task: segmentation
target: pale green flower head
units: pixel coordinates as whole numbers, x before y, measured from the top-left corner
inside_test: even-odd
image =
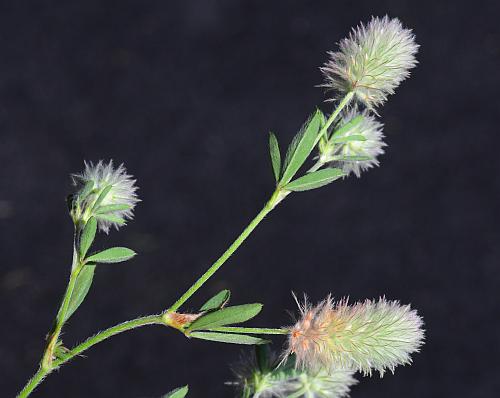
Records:
[[[356,100],[372,110],[386,101],[388,95],[393,94],[396,87],[409,76],[411,70],[417,63],[415,56],[419,46],[415,43],[415,39],[411,30],[404,28],[398,18],[390,19],[386,16],[382,18],[373,17],[367,25],[361,24],[352,30],[349,36],[339,43],[340,51],[329,53],[330,59],[321,69],[325,79],[323,86],[335,91],[342,96],[352,91]]]
[[[239,364],[238,379],[237,384],[246,392],[242,395],[250,398],[286,398],[290,397],[299,398],[338,398],[347,397],[352,386],[358,383],[353,376],[354,372],[350,370],[334,369],[321,369],[313,371],[306,368],[300,369],[295,366],[295,361],[293,355],[278,363],[271,354],[271,363],[263,367],[258,365],[253,356]]]
[[[95,217],[97,221],[99,229],[107,234],[112,226],[117,229],[121,226],[126,224],[126,221],[132,219],[135,206],[139,200],[136,193],[138,188],[135,184],[136,180],[131,175],[127,174],[123,164],[114,169],[112,160],[107,163],[100,161],[95,165],[91,162],[85,162],[85,168],[82,173],[72,175],[73,183],[77,187],[77,191],[72,197],[72,205],[71,214],[75,223],[80,223],[85,224],[90,217]]]
[[[337,167],[342,169],[346,176],[352,173],[360,178],[362,172],[379,165],[378,157],[384,153],[385,142],[383,141],[384,137],[382,130],[383,126],[376,118],[365,111],[361,113],[353,109],[345,113],[338,124],[339,128],[333,132],[331,139],[326,143],[319,147],[320,151],[319,157],[322,163],[331,163],[332,167]]]

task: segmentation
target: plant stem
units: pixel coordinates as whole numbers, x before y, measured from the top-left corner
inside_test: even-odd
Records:
[[[82,343],[76,346],[65,354],[64,358],[54,361],[54,366],[59,366],[65,363],[74,357],[80,354],[95,345],[117,334],[147,325],[159,324],[164,325],[160,314],[158,315],[151,315],[138,318],[124,322],[104,330],[89,338]]]
[[[43,380],[43,379],[52,371],[44,369],[41,365],[38,370],[34,375],[28,382],[23,389],[17,396],[17,398],[24,398],[28,397],[31,393]]]
[[[354,94],[353,92],[349,92],[341,101],[335,110],[330,116],[320,131],[316,140],[316,145],[323,135],[327,138],[328,129],[336,119],[340,113],[351,100]],[[325,163],[320,159],[307,171],[308,173],[316,171],[322,167]]]
[[[335,120],[340,113],[344,108],[351,100],[354,95],[354,92],[350,92],[345,95],[345,96],[340,102],[336,109],[335,110],[329,117],[325,124],[320,131],[316,140],[316,144],[322,136],[326,133],[327,133],[328,129]]]
[[[203,285],[229,258],[240,246],[253,231],[257,226],[276,205],[283,197],[280,197],[281,190],[278,188],[264,207],[252,221],[248,225],[238,237],[231,245],[221,256],[176,302],[169,308],[168,312],[172,312],[178,309],[199,289],[203,286]]]
[[[50,368],[45,368],[42,363],[39,369],[35,374],[28,382],[21,392],[18,394],[17,398],[27,398],[33,390],[42,382],[44,378],[57,368],[88,349],[93,346],[117,334],[143,326],[157,324],[164,325],[160,315],[153,315],[142,317],[127,321],[104,330],[89,338],[66,353],[65,352],[64,358],[59,358],[52,362]]]
[[[216,332],[239,333],[257,334],[261,334],[282,335],[289,334],[289,330],[285,329],[267,328],[260,328],[238,327],[218,327],[214,328],[210,328],[206,330]]]

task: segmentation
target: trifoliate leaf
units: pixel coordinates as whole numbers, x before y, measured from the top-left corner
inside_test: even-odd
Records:
[[[214,296],[207,301],[200,309],[200,311],[210,311],[214,310],[219,309],[225,305],[229,300],[231,294],[229,290],[222,290]]]
[[[364,119],[363,115],[358,115],[345,124],[341,126],[341,127],[334,131],[331,138],[337,137],[343,135],[359,124]]]
[[[283,173],[280,182],[282,185],[286,185],[293,177],[307,159],[315,145],[322,118],[322,113],[318,110],[304,125],[297,135],[294,138],[288,148],[283,167]]]
[[[94,217],[90,217],[86,223],[81,234],[80,238],[79,247],[79,251],[80,259],[83,259],[87,253],[88,250],[92,244],[94,240],[96,234],[97,228],[97,221]]]
[[[66,322],[82,303],[87,295],[93,280],[95,268],[95,264],[85,264],[77,276],[75,284],[66,313],[62,322]],[[58,316],[58,320],[61,321],[60,317],[61,315],[59,312]]]
[[[193,322],[187,330],[188,331],[192,331],[199,330],[232,324],[244,322],[256,316],[262,310],[262,304],[257,303],[253,304],[248,304],[228,307],[202,316]]]
[[[276,182],[278,182],[280,176],[281,170],[281,156],[278,141],[274,133],[270,132],[269,139],[270,155],[274,174]]]
[[[103,263],[116,263],[125,261],[135,256],[137,254],[133,250],[123,247],[114,247],[92,255],[85,260],[92,262]]]
[[[344,143],[358,141],[366,141],[366,137],[362,135],[358,134],[359,135],[355,135],[341,136],[333,137],[331,141],[334,143]]]
[[[236,344],[251,345],[255,345],[266,344],[270,341],[261,338],[240,334],[230,334],[214,332],[193,332],[188,336],[200,339],[219,342],[226,343]]]
[[[327,168],[321,170],[310,173],[291,182],[284,187],[286,189],[292,191],[305,191],[321,187],[328,184],[345,175],[345,174],[341,169],[335,168]]]
[[[163,396],[162,398],[182,398],[186,397],[187,394],[189,389],[187,384],[186,386],[177,388]]]

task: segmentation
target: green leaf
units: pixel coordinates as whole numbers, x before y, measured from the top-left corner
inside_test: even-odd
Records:
[[[130,205],[122,204],[112,204],[114,205],[109,205],[101,206],[97,209],[96,214],[103,214],[116,211],[121,211],[128,210],[132,207]]]
[[[95,212],[106,197],[112,188],[112,185],[107,185],[102,191],[96,200],[92,208],[92,212]]]
[[[212,332],[194,332],[190,334],[190,337],[206,340],[219,342],[236,344],[253,345],[267,344],[270,341],[261,338],[240,334],[231,334]]]
[[[214,296],[207,301],[200,309],[200,311],[210,311],[214,310],[219,309],[225,305],[229,300],[231,294],[229,290],[222,290]]]
[[[307,159],[314,147],[319,130],[322,117],[321,111],[317,110],[310,120],[305,124],[294,138],[288,148],[284,163],[282,176],[280,182],[282,185],[286,185],[293,177]]]
[[[332,140],[333,143],[343,143],[357,141],[366,141],[366,137],[362,135],[351,135],[347,136],[341,136],[333,137]]]
[[[84,186],[78,194],[77,196],[79,201],[82,202],[87,198],[92,191],[94,187],[94,182],[93,180],[89,180]]]
[[[284,188],[291,191],[305,191],[321,187],[328,184],[345,175],[345,174],[341,169],[335,168],[327,168],[321,170],[310,173],[293,181],[285,186]]]
[[[115,216],[111,214],[101,214],[97,213],[96,216],[97,219],[100,220],[108,221],[112,223],[115,223],[121,226],[122,225],[126,224],[126,221],[121,217]]]
[[[92,244],[94,240],[96,234],[97,228],[97,221],[94,217],[90,217],[82,231],[80,238],[79,249],[80,259],[83,259],[87,253],[88,250]]]
[[[344,135],[346,133],[354,127],[358,125],[364,119],[363,115],[358,115],[345,124],[343,125],[338,129],[333,132],[332,137],[332,138]]]
[[[133,250],[123,247],[114,247],[97,253],[90,256],[85,260],[91,262],[104,263],[116,263],[125,261],[135,256],[137,254]]]
[[[162,398],[184,398],[187,394],[189,389],[187,384],[186,386],[177,388],[163,396]]]
[[[369,156],[341,156],[339,157],[335,157],[335,160],[344,161],[348,161],[346,162],[353,161],[365,161],[370,160],[373,158]]]
[[[75,284],[66,313],[63,320],[62,318],[63,323],[66,322],[82,303],[87,295],[93,280],[95,268],[95,264],[85,264],[77,276]],[[58,318],[61,316],[58,314]]]
[[[278,182],[280,176],[281,170],[281,156],[278,141],[274,133],[270,132],[269,135],[269,143],[271,160],[274,174],[276,182]]]
[[[204,329],[244,322],[256,316],[262,310],[262,304],[258,303],[253,304],[248,304],[228,307],[206,314],[194,321],[186,331],[191,331]]]

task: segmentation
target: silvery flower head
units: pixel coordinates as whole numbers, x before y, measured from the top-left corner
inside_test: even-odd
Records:
[[[313,372],[308,369],[299,369],[295,367],[294,357],[290,356],[280,363],[273,359],[271,366],[260,367],[253,356],[239,364],[239,371],[236,372],[238,377],[237,385],[246,389],[248,396],[255,398],[284,398],[288,397],[321,398],[339,398],[348,396],[351,387],[358,382],[353,376],[353,372],[349,370],[333,369],[328,370],[322,369]]]
[[[115,168],[111,159],[108,164],[100,161],[96,164],[89,162],[85,162],[85,168],[83,172],[72,176],[73,182],[77,188],[77,192],[73,195],[72,206],[72,215],[75,222],[80,222],[85,224],[88,219],[93,216],[96,218],[99,229],[107,234],[112,226],[118,228],[126,223],[126,221],[133,218],[133,210],[139,200],[136,193],[138,188],[135,184],[136,180],[131,175],[127,174],[126,170],[123,164]]]
[[[332,163],[333,166],[341,168],[346,175],[353,173],[358,177],[366,170],[379,165],[378,156],[384,153],[384,148],[386,145],[383,140],[384,136],[382,132],[383,125],[365,111],[361,113],[353,109],[344,114],[339,124],[339,128],[333,132],[332,136],[328,142],[320,150],[320,160],[324,163]]]
[[[338,92],[342,96],[350,92],[354,94],[355,99],[371,109],[383,104],[386,100],[388,95],[393,94],[396,87],[410,75],[409,70],[417,65],[415,55],[419,46],[415,43],[415,39],[411,30],[404,28],[398,19],[390,19],[386,16],[382,18],[373,17],[367,25],[362,24],[351,31],[350,36],[340,41],[340,51],[329,53],[330,59],[321,69],[325,79],[323,86]]]
[[[301,317],[295,325],[291,327],[287,347],[284,355],[295,354],[298,367],[314,370],[325,368],[359,371],[369,376],[375,369],[382,376],[388,368],[392,373],[397,365],[411,363],[410,354],[418,351],[423,341],[424,336],[422,319],[408,306],[402,306],[396,301],[388,301],[382,298],[377,301],[368,300],[349,305],[346,300],[335,303],[329,297],[314,307],[305,302],[301,307]]]

